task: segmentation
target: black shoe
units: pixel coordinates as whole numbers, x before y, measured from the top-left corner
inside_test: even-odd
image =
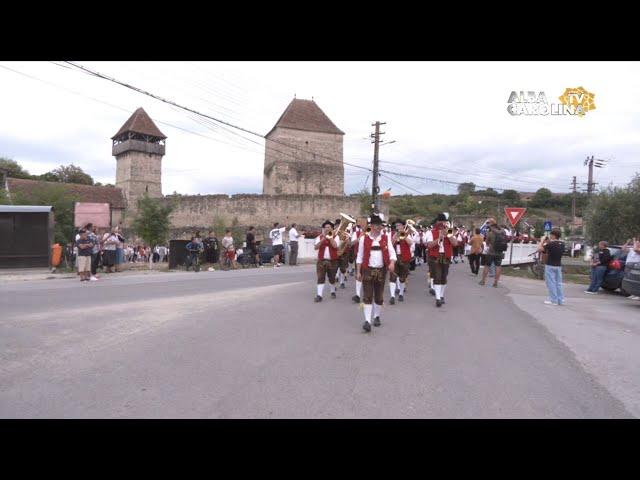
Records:
[[[352,298],[352,301],[355,303],[360,303],[360,297],[358,295],[354,295]]]
[[[396,288],[395,293],[395,295],[398,295],[399,294],[399,290],[400,289]]]
[[[363,330],[366,332],[370,332],[371,330],[371,326],[369,322],[365,321],[363,325]]]
[[[379,317],[375,317],[374,322],[373,320],[373,324],[375,327],[379,327],[381,324],[380,318]]]
[[[318,295],[317,295],[314,300],[317,303],[322,301],[322,297]]]
[[[390,300],[390,305],[394,305],[395,303],[395,297],[391,297]]]
[[[336,294],[335,292],[331,292],[331,298],[335,299],[336,298]]]
[[[430,288],[429,292],[430,294],[435,296],[435,290],[431,288]]]
[[[404,299],[403,295],[399,295],[398,301],[401,302],[405,301],[404,300]]]
[[[436,305],[437,307],[441,307],[442,303],[443,302],[439,299],[436,299]]]
[[[341,289],[345,289],[346,288],[344,283],[343,282],[340,286]]]

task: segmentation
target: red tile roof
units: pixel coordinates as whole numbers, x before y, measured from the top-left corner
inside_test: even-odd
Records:
[[[76,197],[77,201],[91,203],[110,203],[113,209],[125,209],[125,200],[121,189],[116,187],[95,186],[78,184],[51,182],[12,178],[8,178],[7,181],[8,190],[11,195],[18,194],[23,198],[28,200],[30,194],[33,190],[51,185],[61,185],[70,194]]]
[[[134,112],[116,134],[112,138],[112,140],[124,133],[130,132],[157,137],[163,139],[167,138],[158,128],[141,106]]]
[[[294,98],[288,106],[268,135],[277,127],[316,132],[327,133],[340,134],[344,135],[344,132],[339,129],[318,106],[313,100],[303,100]]]

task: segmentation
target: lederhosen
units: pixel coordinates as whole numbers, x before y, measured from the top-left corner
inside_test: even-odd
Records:
[[[361,269],[362,273],[363,295],[363,303],[368,305],[373,303],[374,299],[376,304],[381,305],[383,304],[384,289],[386,274],[390,260],[387,235],[383,233],[380,237],[379,246],[372,246],[373,240],[368,234],[364,236],[363,249],[363,261]],[[379,268],[369,267],[370,250],[381,250],[383,257],[383,266]]]
[[[429,249],[429,267],[430,273],[434,281],[434,285],[446,285],[449,267],[453,253],[453,247],[447,237],[445,236],[443,241],[444,247],[444,253],[439,252],[440,247],[438,243]],[[435,226],[432,231],[434,241],[437,241],[439,234],[439,230],[444,227]]]
[[[405,283],[407,278],[409,274],[409,270],[411,259],[411,254],[410,245],[405,241],[399,241],[397,242],[400,246],[400,254],[397,254],[397,258],[395,266],[395,276],[399,279],[401,283]]]
[[[319,245],[317,265],[316,269],[317,275],[317,284],[325,284],[325,278],[328,277],[330,284],[334,285],[338,266],[338,260],[337,249],[332,247],[327,239],[323,236]],[[328,247],[330,255],[328,259],[324,258],[325,247]]]
[[[342,274],[346,274],[347,269],[349,261],[349,251],[352,249],[349,247],[345,247],[343,251],[343,253],[338,255],[338,267],[339,269]]]

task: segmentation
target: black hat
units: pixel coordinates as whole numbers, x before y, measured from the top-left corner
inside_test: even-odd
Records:
[[[323,228],[327,225],[328,225],[333,228],[334,226],[334,224],[329,220],[324,220],[326,221],[322,224],[322,228]]]
[[[383,223],[381,218],[377,215],[373,214],[372,216],[371,214],[371,219],[370,224],[373,225],[382,225]]]
[[[439,221],[447,221],[447,218],[445,214],[443,213],[439,213],[437,216],[435,221],[433,222],[435,223]]]

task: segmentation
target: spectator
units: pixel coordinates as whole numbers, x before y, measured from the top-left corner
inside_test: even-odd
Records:
[[[93,244],[91,254],[90,277],[90,281],[96,281],[99,279],[96,277],[99,258],[100,245],[98,238],[94,231],[96,229],[92,223],[88,223],[85,227],[87,233],[87,237]]]
[[[274,267],[280,267],[280,261],[284,247],[283,246],[283,239],[282,237],[285,230],[285,227],[280,228],[278,222],[275,222],[273,228],[269,234],[272,242],[274,254]]]
[[[161,264],[164,260],[167,253],[167,249],[164,245],[160,245],[158,248],[159,261]]]
[[[255,265],[260,268],[263,267],[257,247],[255,236],[254,227],[250,226],[248,231],[246,235],[246,246],[247,252],[251,259],[251,263]]]
[[[470,248],[469,260],[472,274],[477,276],[479,272],[480,266],[480,262],[483,252],[484,241],[483,237],[480,233],[480,229],[476,228],[475,233],[471,238],[469,243],[471,250]]]
[[[297,265],[298,245],[298,239],[300,236],[296,228],[296,224],[292,224],[289,233],[289,242],[291,250],[290,254],[289,263],[292,267],[293,266]]]
[[[210,230],[208,233],[208,237],[203,240],[203,243],[205,251],[205,262],[212,264],[218,263],[219,259],[219,243],[216,237],[214,232]]]
[[[592,294],[597,294],[597,293],[603,282],[607,271],[609,262],[611,261],[612,257],[608,248],[608,243],[605,241],[600,241],[598,245],[598,254],[594,257],[592,257],[591,270],[591,283],[588,289],[583,293]]]
[[[224,236],[222,240],[222,247],[224,252],[225,258],[231,265],[233,269],[237,269],[237,264],[235,258],[235,250],[234,243],[231,230],[227,229]]]
[[[190,242],[186,245],[187,255],[186,270],[188,271],[190,266],[195,263],[198,256],[203,250],[203,245],[198,237],[191,237]]]
[[[627,254],[626,260],[626,264],[633,263],[640,263],[640,238],[634,238],[628,241],[624,248],[624,249]],[[639,300],[640,297],[636,296],[630,296],[629,298],[633,300]]]
[[[113,273],[113,267],[115,266],[116,258],[116,251],[119,240],[118,240],[116,232],[118,227],[114,227],[111,231],[104,234],[103,239],[104,248],[103,259],[103,266],[107,267],[106,273]]]
[[[582,245],[578,242],[577,241],[574,245],[573,250],[573,257],[579,257],[581,253],[582,247]]]
[[[89,281],[91,273],[91,259],[94,243],[87,236],[87,231],[83,228],[79,233],[79,237],[76,243],[78,250],[78,256],[77,260],[78,268],[78,272],[80,276],[80,281]]]
[[[115,265],[115,271],[118,272],[122,271],[122,265],[124,262],[124,245],[125,239],[122,235],[119,227],[115,227],[115,233],[117,240],[116,248]]]
[[[493,286],[497,288],[501,273],[501,264],[503,257],[503,253],[506,246],[506,241],[504,232],[498,226],[494,218],[490,218],[487,222],[489,230],[487,231],[486,242],[488,246],[488,252],[486,255],[486,260],[484,268],[482,280],[478,283],[481,285],[485,285],[486,278],[489,272],[489,268],[493,265],[495,265],[495,276]]]
[[[564,299],[562,283],[562,268],[561,264],[562,254],[564,250],[564,244],[560,240],[561,233],[559,229],[554,228],[550,233],[550,239],[540,243],[537,252],[546,254],[545,274],[545,280],[549,293],[549,299],[544,301],[544,304],[560,306],[564,304]]]

